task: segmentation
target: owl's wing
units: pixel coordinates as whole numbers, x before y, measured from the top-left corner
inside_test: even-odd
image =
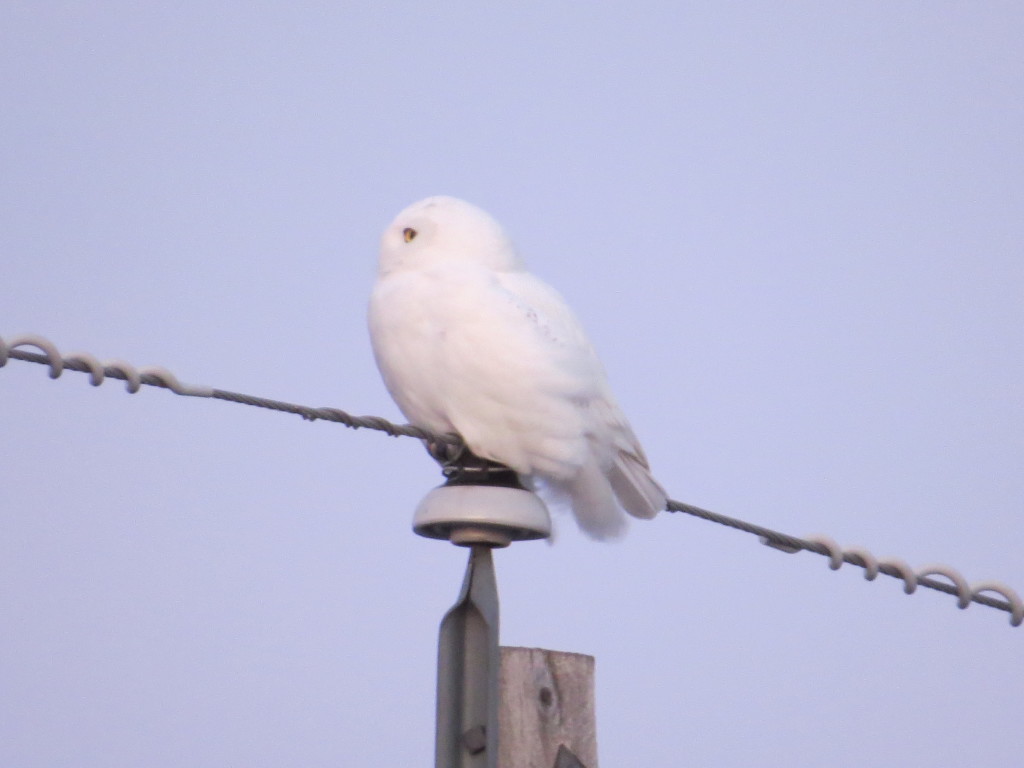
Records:
[[[578,393],[576,402],[585,412],[585,428],[591,452],[590,463],[604,475],[623,508],[635,517],[650,518],[665,508],[667,495],[651,474],[646,456],[628,421],[613,397],[602,365],[581,324],[557,291],[529,273],[502,273],[499,278],[502,285],[526,307],[531,318],[550,347],[549,351],[564,366],[572,366],[589,384],[587,389]]]
[[[564,365],[597,382],[605,379],[603,368],[581,324],[561,295],[553,288],[530,273],[518,271],[497,273],[497,281],[517,306],[526,322],[531,325],[539,341],[546,347],[546,351]]]

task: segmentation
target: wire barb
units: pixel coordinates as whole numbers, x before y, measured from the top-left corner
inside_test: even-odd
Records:
[[[323,420],[339,423],[354,429],[364,428],[383,432],[391,436],[413,437],[435,445],[463,446],[461,438],[454,434],[437,435],[412,425],[398,425],[377,416],[355,416],[336,408],[315,408],[208,387],[183,384],[167,369],[156,367],[136,368],[122,361],[113,360],[102,363],[88,353],[76,353],[62,357],[55,346],[46,338],[33,334],[24,334],[5,340],[0,336],[0,367],[4,367],[10,358],[49,366],[51,379],[59,378],[65,369],[88,373],[92,384],[97,387],[108,377],[126,381],[127,392],[136,393],[142,385],[162,387],[179,395],[211,398],[298,415],[309,421]],[[905,594],[913,594],[919,585],[955,596],[958,608],[965,609],[973,602],[1010,613],[1010,623],[1014,628],[1024,623],[1024,602],[1012,588],[997,581],[978,582],[972,587],[957,570],[945,565],[931,565],[916,572],[903,561],[895,558],[880,560],[863,548],[843,548],[827,536],[817,535],[801,538],[671,499],[666,504],[667,511],[683,513],[758,536],[762,544],[786,553],[807,551],[827,557],[831,570],[838,570],[845,562],[863,568],[865,579],[873,581],[879,573],[903,580]],[[35,346],[42,354],[18,350],[22,346]],[[998,593],[1004,600],[984,593]],[[941,576],[950,582],[939,580],[934,576]]]

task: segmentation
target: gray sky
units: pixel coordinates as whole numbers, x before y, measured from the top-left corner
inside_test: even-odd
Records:
[[[185,381],[400,420],[373,366],[364,321],[380,232],[397,211],[427,194],[457,194],[489,210],[507,226],[533,270],[558,287],[582,317],[659,477],[673,497],[799,535],[818,532],[918,566],[948,562],[973,582],[996,578],[1024,591],[1024,214],[1024,9],[1019,3],[483,3],[205,4],[9,2],[0,6],[0,196],[1,336],[35,331],[67,351],[168,367]],[[427,765],[432,758],[436,625],[458,592],[465,552],[411,534],[412,509],[441,477],[416,442],[150,389],[128,396],[116,381],[93,390],[79,373],[51,382],[42,367],[14,361],[0,372],[5,457],[0,464],[0,765],[22,767]],[[746,535],[688,517],[663,515],[612,546],[585,541],[561,515],[557,545],[523,544],[497,554],[504,643],[595,654],[602,766],[1018,765],[1024,636],[1002,613],[923,589],[909,598],[892,578],[866,583],[857,567],[830,572],[823,557],[779,554]]]

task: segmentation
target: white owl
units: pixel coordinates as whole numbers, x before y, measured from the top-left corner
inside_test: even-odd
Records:
[[[489,214],[463,200],[440,196],[419,201],[400,213],[382,235],[378,276],[369,306],[369,328],[376,361],[391,396],[410,423],[435,433],[456,432],[476,455],[510,466],[529,485],[551,493],[555,501],[568,500],[581,529],[595,539],[619,536],[627,525],[622,509],[639,518],[652,518],[666,506],[666,493],[652,476],[642,448],[612,395],[602,366],[576,317],[555,290],[528,272],[501,227]]]

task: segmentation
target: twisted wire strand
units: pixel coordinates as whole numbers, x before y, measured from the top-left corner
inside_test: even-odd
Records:
[[[991,581],[981,582],[971,586],[957,570],[945,565],[932,565],[915,571],[899,559],[879,560],[864,548],[841,548],[837,543],[825,536],[810,536],[805,539],[670,499],[666,511],[684,513],[758,536],[761,543],[787,553],[806,551],[828,557],[831,570],[838,570],[843,563],[848,563],[865,569],[864,578],[870,581],[875,579],[879,573],[903,580],[905,594],[913,594],[921,586],[946,593],[957,597],[957,606],[963,610],[973,602],[1011,613],[1010,622],[1015,628],[1024,622],[1024,602],[1013,589],[999,582]],[[995,592],[1003,596],[1002,600],[983,593]],[[945,576],[951,583],[934,579],[935,575]]]
[[[66,369],[89,374],[92,386],[99,386],[108,378],[125,381],[128,393],[138,393],[141,384],[168,389],[179,395],[210,398],[297,415],[308,421],[324,420],[343,424],[354,429],[364,428],[383,432],[391,436],[406,436],[437,443],[461,445],[461,437],[453,434],[436,435],[413,425],[399,425],[377,416],[355,416],[337,408],[324,407],[318,408],[203,386],[183,384],[167,369],[156,367],[136,368],[123,361],[111,360],[101,363],[88,353],[75,353],[62,357],[55,346],[45,338],[37,335],[25,334],[5,340],[0,336],[0,367],[4,366],[10,358],[49,366],[51,379],[59,378]],[[15,347],[35,346],[40,353],[24,351]]]
[[[183,396],[206,397],[298,415],[309,421],[322,420],[340,423],[354,429],[362,428],[384,432],[389,435],[413,437],[435,444],[461,445],[461,437],[453,434],[438,435],[411,425],[399,425],[377,416],[354,416],[340,409],[326,407],[316,408],[209,387],[184,384],[164,368],[152,367],[137,369],[123,361],[113,360],[101,363],[85,352],[61,356],[56,347],[44,337],[27,334],[0,340],[0,368],[12,359],[49,366],[51,378],[59,378],[65,370],[89,373],[92,386],[98,386],[107,378],[123,380],[129,393],[138,392],[141,385],[161,387]],[[999,582],[987,581],[970,585],[960,573],[949,566],[933,565],[915,571],[904,562],[893,558],[880,560],[863,548],[842,548],[830,538],[818,535],[801,538],[672,499],[667,502],[666,511],[682,513],[758,536],[762,544],[787,553],[806,551],[827,557],[831,570],[838,570],[845,562],[863,568],[865,579],[874,580],[880,573],[903,581],[905,594],[913,594],[919,585],[957,597],[957,606],[963,610],[973,602],[1010,613],[1010,625],[1016,627],[1024,623],[1024,602],[1013,589]],[[16,347],[35,346],[41,353],[27,352]],[[999,594],[1003,600],[987,594],[991,592]],[[934,576],[942,576],[950,582],[938,580]]]

